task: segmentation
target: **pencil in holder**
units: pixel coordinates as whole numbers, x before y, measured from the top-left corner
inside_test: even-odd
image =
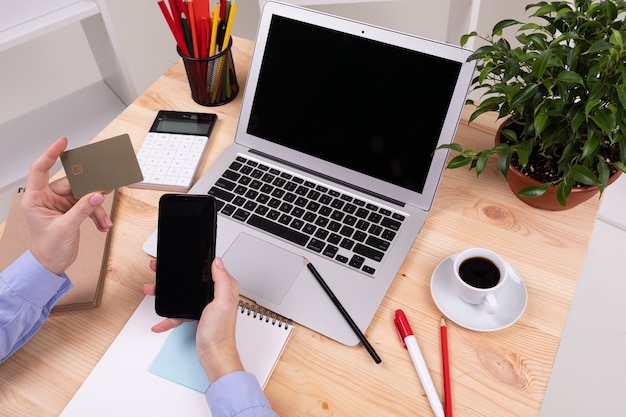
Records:
[[[237,95],[239,91],[239,87],[236,76],[234,63],[231,49],[233,41],[231,37],[226,48],[222,51],[214,55],[207,58],[195,58],[189,57],[183,54],[177,46],[177,52],[183,59],[184,64],[191,91],[192,98],[196,103],[206,106],[217,106],[225,104],[233,100]]]

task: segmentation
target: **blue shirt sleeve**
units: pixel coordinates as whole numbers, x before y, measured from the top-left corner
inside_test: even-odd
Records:
[[[72,288],[71,282],[65,273],[59,276],[49,271],[37,261],[30,251],[27,251],[0,273],[0,364],[22,346],[33,336],[46,320],[51,309],[60,298]]]
[[[278,415],[272,410],[257,381],[254,375],[250,373],[242,371],[237,371],[226,375],[220,378],[209,386],[206,395],[206,399],[213,417],[278,417]]]

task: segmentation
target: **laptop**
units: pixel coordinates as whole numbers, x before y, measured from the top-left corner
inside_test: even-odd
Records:
[[[262,13],[233,146],[228,147],[188,192],[214,195],[218,202],[217,253],[241,286],[241,294],[266,308],[341,343],[356,346],[358,338],[305,265],[306,257],[316,268],[360,329],[365,332],[423,225],[432,204],[448,154],[434,149],[453,140],[475,67],[466,61],[470,50],[278,2],[266,2]],[[144,245],[145,252],[156,256],[156,230]]]

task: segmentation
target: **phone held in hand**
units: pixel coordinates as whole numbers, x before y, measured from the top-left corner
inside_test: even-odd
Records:
[[[211,271],[211,265],[215,255],[217,217],[215,199],[209,195],[165,194],[159,200],[155,307],[156,313],[163,317],[199,319],[204,308],[213,298],[214,289]]]

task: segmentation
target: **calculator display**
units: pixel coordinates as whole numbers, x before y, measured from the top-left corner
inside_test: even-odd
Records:
[[[209,136],[217,118],[216,114],[201,113],[177,112],[173,111],[160,111],[155,120],[153,125],[150,130],[151,132],[174,133],[193,135]]]

